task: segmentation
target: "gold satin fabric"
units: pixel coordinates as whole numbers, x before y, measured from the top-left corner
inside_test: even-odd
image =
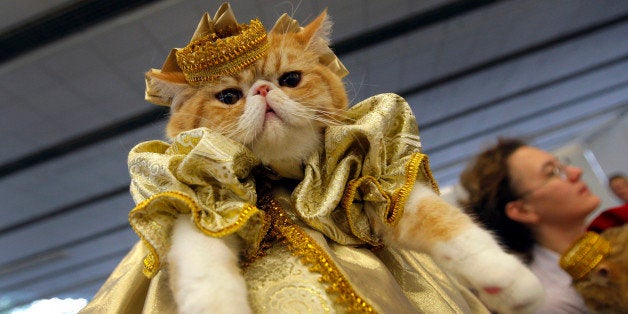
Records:
[[[309,158],[305,168],[305,177],[295,188],[277,185],[273,189],[273,196],[289,219],[282,225],[270,210],[261,210],[251,171],[260,163],[247,148],[207,129],[198,129],[183,133],[170,144],[154,141],[138,144],[129,155],[129,167],[132,179],[131,192],[137,205],[129,215],[130,223],[146,246],[137,245],[120,264],[84,312],[111,313],[127,308],[132,313],[175,308],[167,283],[167,268],[162,263],[169,246],[169,234],[174,220],[179,213],[191,213],[199,229],[209,236],[219,237],[236,232],[245,242],[249,263],[244,271],[252,307],[256,313],[332,313],[353,312],[357,309],[382,313],[482,313],[486,311],[479,301],[443,272],[425,255],[382,248],[381,241],[371,229],[366,211],[372,211],[385,223],[395,225],[403,212],[403,205],[416,180],[428,183],[437,191],[437,186],[431,175],[426,156],[421,153],[416,121],[407,103],[398,95],[385,94],[372,97],[350,108],[347,113],[351,123],[326,128],[324,153]],[[284,240],[267,245],[264,254],[258,254],[263,240],[269,230],[281,234]]]

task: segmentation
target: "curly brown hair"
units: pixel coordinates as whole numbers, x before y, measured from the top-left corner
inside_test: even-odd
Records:
[[[468,193],[468,199],[460,201],[464,208],[472,215],[487,229],[493,232],[501,243],[511,252],[521,256],[526,262],[530,262],[532,258],[531,250],[536,242],[530,229],[526,226],[509,218],[506,214],[505,210],[507,203],[518,199],[521,197],[513,187],[512,180],[507,162],[508,158],[518,149],[527,145],[525,141],[520,139],[499,138],[497,144],[481,152],[467,167],[461,174],[460,181]]]

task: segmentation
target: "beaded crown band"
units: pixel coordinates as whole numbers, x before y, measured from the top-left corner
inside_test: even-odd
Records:
[[[575,242],[572,245],[561,257],[559,262],[562,269],[569,273],[574,280],[578,280],[583,278],[601,262],[605,258],[610,254],[611,247],[609,242],[598,234],[594,232],[587,232]]]
[[[211,81],[223,75],[233,75],[254,62],[265,54],[268,48],[267,32],[261,22],[257,19],[251,21],[250,25],[238,24],[234,27],[230,25],[224,29],[208,34],[197,40],[192,41],[184,48],[176,51],[177,64],[182,70],[189,84],[194,85],[200,85],[204,82]]]
[[[251,65],[257,60],[265,55],[269,46],[266,29],[258,19],[251,20],[250,24],[238,24],[229,3],[223,3],[216,13],[213,19],[205,12],[190,42],[185,48],[173,48],[160,70],[155,69],[151,70],[164,73],[172,72],[183,73],[188,84],[198,86],[209,83],[225,75],[232,75]],[[159,86],[158,87],[147,74],[145,100],[155,104],[169,106],[173,95]],[[330,48],[319,57],[319,62],[327,67],[339,77],[343,77],[349,73]],[[298,32],[301,28],[298,22],[284,13],[277,21],[270,32],[283,34]]]

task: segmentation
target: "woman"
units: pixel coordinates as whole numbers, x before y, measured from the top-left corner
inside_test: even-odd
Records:
[[[561,269],[558,262],[560,255],[568,249],[571,243],[580,237],[586,230],[586,217],[600,205],[600,199],[590,191],[585,183],[581,180],[582,170],[576,167],[563,164],[553,155],[516,139],[500,139],[496,145],[480,153],[461,175],[461,183],[470,194],[464,205],[489,229],[493,231],[505,246],[511,251],[521,256],[541,281],[546,291],[546,303],[539,313],[586,313],[587,310],[581,298],[570,285],[571,277]]]

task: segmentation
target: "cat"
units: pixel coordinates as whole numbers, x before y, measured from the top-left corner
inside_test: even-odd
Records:
[[[582,296],[587,306],[595,313],[604,313],[611,314],[628,313],[628,224],[622,225],[604,230],[600,235],[610,243],[611,249],[610,254],[606,257],[593,269],[584,277],[573,282],[574,287]]]
[[[299,181],[304,175],[304,163],[308,157],[323,151],[323,131],[328,126],[347,123],[345,115],[349,102],[343,80],[318,62],[321,55],[329,50],[331,23],[325,11],[296,33],[268,33],[269,48],[267,54],[245,69],[231,76],[222,76],[217,82],[196,86],[188,84],[183,74],[152,71],[146,72],[147,80],[172,96],[171,113],[166,129],[167,137],[172,138],[183,132],[202,127],[213,130],[246,146],[259,158],[263,165],[280,177]],[[428,253],[439,265],[453,274],[464,284],[471,288],[488,307],[497,312],[530,312],[542,302],[542,292],[537,278],[514,256],[506,254],[492,236],[459,209],[449,204],[423,183],[417,182],[412,189],[399,223],[394,227],[381,222],[381,218],[371,217],[372,229],[379,234],[387,246]],[[198,230],[188,215],[179,215],[172,231],[172,243],[167,259],[171,288],[180,313],[252,313],[247,298],[247,287],[239,266],[241,243],[235,234],[221,238],[208,237]]]

